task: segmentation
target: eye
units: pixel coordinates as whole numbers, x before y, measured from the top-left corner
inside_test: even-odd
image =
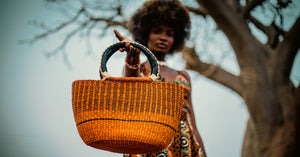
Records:
[[[174,37],[174,32],[172,31],[167,31],[167,35],[170,37]]]
[[[155,34],[160,34],[161,32],[161,30],[156,28],[157,29],[152,29],[152,32]]]

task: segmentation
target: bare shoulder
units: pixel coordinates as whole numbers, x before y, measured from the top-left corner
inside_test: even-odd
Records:
[[[178,72],[182,75],[190,82],[190,78],[189,74],[185,71],[180,71]]]

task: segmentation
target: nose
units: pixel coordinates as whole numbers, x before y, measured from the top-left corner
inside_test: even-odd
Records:
[[[160,35],[160,40],[165,41],[166,41],[168,36],[167,35],[165,32],[162,32]]]

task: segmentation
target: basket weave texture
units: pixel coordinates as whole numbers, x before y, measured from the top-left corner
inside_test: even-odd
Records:
[[[99,72],[101,80],[78,80],[73,82],[72,87],[72,101],[74,116],[78,131],[83,141],[88,145],[96,148],[120,153],[133,154],[139,154],[157,152],[162,150],[168,146],[172,141],[178,128],[184,97],[188,90],[185,86],[172,83],[162,82],[154,82],[158,77],[159,71],[159,67],[156,59],[149,49],[138,43],[130,42],[131,45],[140,49],[147,57],[151,66],[151,75],[149,78],[129,77],[112,77],[108,74],[106,64],[109,58],[120,48],[125,46],[126,42],[118,42],[108,47],[102,55]]]
[[[87,145],[100,149],[121,153],[136,154],[155,152],[162,150],[167,147],[175,136],[175,132],[178,127],[184,96],[187,90],[184,86],[165,82],[154,82],[149,78],[134,78],[122,77],[118,78],[112,77],[105,80],[78,80],[73,82],[72,89],[72,99],[74,116],[80,136]]]

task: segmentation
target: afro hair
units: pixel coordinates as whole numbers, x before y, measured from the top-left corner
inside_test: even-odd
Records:
[[[151,28],[156,27],[160,25],[171,27],[174,31],[174,41],[173,45],[168,53],[171,54],[176,51],[180,51],[183,47],[186,39],[188,39],[190,32],[190,25],[191,27],[190,16],[188,10],[177,0],[151,0],[144,3],[142,7],[137,10],[132,16],[129,22],[128,26],[129,30],[132,34],[135,41],[139,42],[144,45],[147,46],[148,41]]]

